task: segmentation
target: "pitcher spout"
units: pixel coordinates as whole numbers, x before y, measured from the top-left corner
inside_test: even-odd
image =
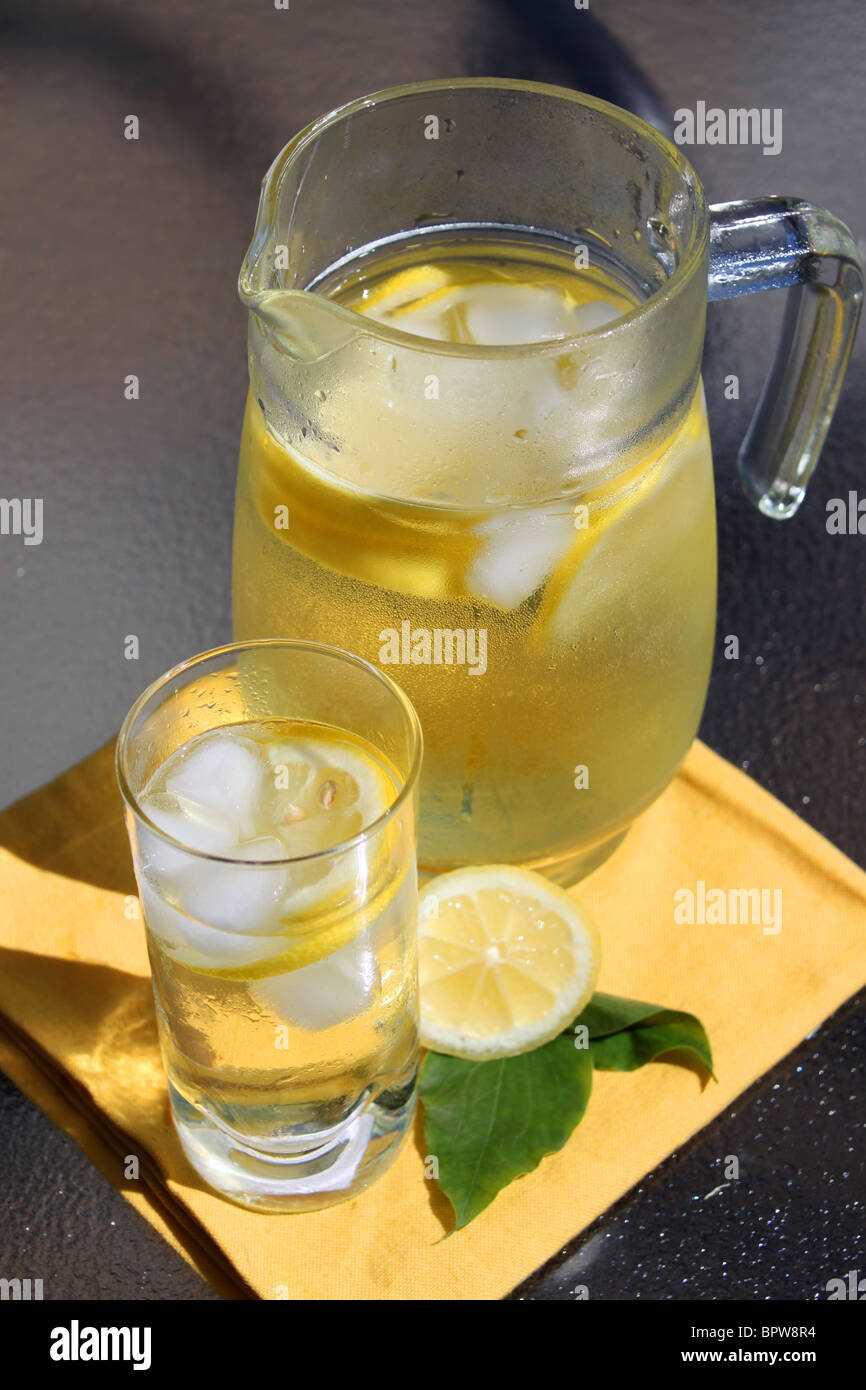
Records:
[[[316,274],[308,249],[294,221],[299,189],[293,160],[300,136],[281,151],[263,180],[254,232],[240,270],[237,289],[241,300],[276,351],[300,361],[315,361],[349,344],[362,330],[355,314],[307,287]]]

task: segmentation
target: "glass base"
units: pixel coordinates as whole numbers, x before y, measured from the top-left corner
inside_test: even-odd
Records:
[[[586,877],[602,864],[616,851],[627,835],[630,825],[607,839],[587,849],[573,852],[563,856],[544,859],[520,861],[519,867],[531,869],[563,887],[569,887]],[[435,876],[465,866],[462,862],[436,866],[421,862],[419,866],[419,887],[423,889]]]
[[[373,1100],[333,1128],[281,1141],[279,1154],[252,1147],[248,1138],[228,1129],[202,1108],[191,1104],[169,1083],[173,1120],[184,1152],[197,1173],[221,1195],[242,1206],[266,1212],[281,1213],[316,1210],[342,1202],[366,1189],[394,1161],[412,1120],[415,1104],[415,1086],[399,1108],[386,1107]]]

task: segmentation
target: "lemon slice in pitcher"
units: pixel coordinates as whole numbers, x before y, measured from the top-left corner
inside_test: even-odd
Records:
[[[552,573],[544,591],[533,634],[539,644],[567,642],[580,625],[583,615],[598,622],[605,610],[605,593],[612,588],[617,602],[624,565],[631,563],[635,575],[641,575],[641,550],[652,530],[641,509],[650,498],[659,496],[678,473],[693,475],[700,464],[700,453],[707,436],[706,404],[702,385],[698,386],[686,417],[666,440],[645,456],[629,471],[581,498],[587,508],[588,527],[576,531],[571,547]],[[622,521],[632,528],[628,536],[620,532],[615,540],[613,533]],[[669,508],[665,519],[670,525],[671,517]]]
[[[449,514],[446,522],[436,508],[388,497],[380,497],[292,452],[271,433],[260,407],[250,393],[245,414],[241,450],[251,472],[255,504],[270,535],[328,570],[369,584],[418,597],[441,600],[460,590],[461,579],[478,546],[471,529],[482,513]],[[273,530],[273,519],[289,501],[291,513],[290,530]]]
[[[573,897],[536,873],[508,865],[463,868],[434,879],[421,894],[419,912],[419,957],[422,1043],[431,1049],[467,1059],[484,1060],[528,1052],[555,1037],[580,1013],[595,989],[600,961],[600,941],[594,924]]]

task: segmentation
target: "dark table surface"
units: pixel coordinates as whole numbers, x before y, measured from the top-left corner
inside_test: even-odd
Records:
[[[621,101],[668,121],[682,105],[782,108],[783,151],[772,157],[749,145],[690,150],[711,200],[790,192],[829,207],[863,237],[866,37],[860,0],[654,0],[591,0],[591,22],[568,1],[442,0],[423,6],[392,0],[292,0],[288,12],[265,0],[35,0],[0,3],[0,51],[5,140],[0,241],[4,287],[0,495],[44,497],[45,537],[39,548],[0,538],[0,707],[3,713],[0,806],[33,789],[110,738],[141,687],[179,659],[229,638],[229,570],[234,473],[246,378],[244,317],[234,291],[264,169],[291,133],[320,113],[363,92],[422,78],[488,74],[561,82]],[[762,519],[739,493],[734,461],[779,326],[779,294],[710,306],[704,370],[716,462],[720,549],[719,635],[738,634],[742,659],[716,661],[701,736],[861,864],[866,863],[866,656],[863,645],[866,537],[827,535],[826,501],[862,489],[866,345],[858,344],[819,471],[800,515],[785,525]],[[593,1298],[810,1299],[824,1297],[827,1280],[864,1268],[866,1044],[861,996],[518,1291],[515,1296],[566,1300],[583,1284]],[[34,1105],[0,1077],[0,1275],[43,1278],[46,1298],[216,1298]],[[723,1185],[727,1154],[739,1156],[741,1180]],[[123,378],[140,377],[140,401],[123,400]],[[598,46],[599,20],[627,51]],[[122,138],[126,115],[139,115],[141,139]],[[139,636],[140,661],[124,660],[124,637]],[[741,399],[726,401],[722,381],[735,372]]]

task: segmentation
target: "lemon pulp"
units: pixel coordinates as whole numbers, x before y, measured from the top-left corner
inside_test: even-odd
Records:
[[[460,869],[436,878],[422,891],[419,909],[419,959],[422,1043],[435,1050],[478,1061],[530,1051],[559,1034],[589,1001],[597,981],[601,948],[595,926],[574,898],[536,873],[510,866],[485,866]]]

